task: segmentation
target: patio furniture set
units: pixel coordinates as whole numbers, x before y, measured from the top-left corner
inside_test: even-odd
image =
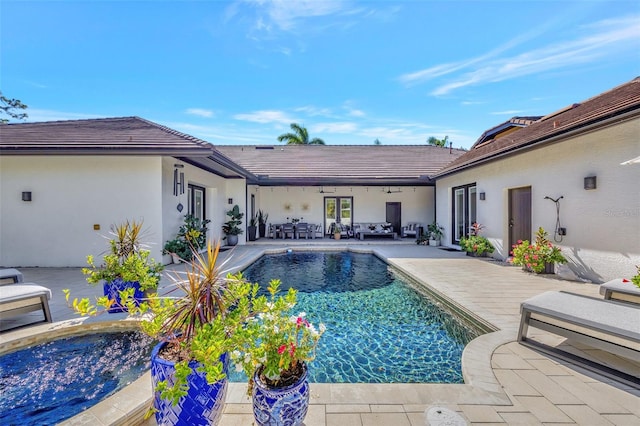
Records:
[[[299,222],[299,223],[270,224],[268,227],[268,231],[267,236],[274,239],[279,238],[284,239],[288,238],[295,239],[299,239],[303,237],[307,239],[323,238],[322,229],[320,225]]]

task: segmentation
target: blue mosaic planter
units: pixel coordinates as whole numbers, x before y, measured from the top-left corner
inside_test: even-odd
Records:
[[[135,290],[133,298],[136,305],[139,305],[140,301],[145,297],[144,292],[141,290],[138,282],[129,282],[123,281],[121,277],[109,282],[104,281],[103,290],[105,296],[116,302],[108,309],[108,313],[113,313],[128,312],[127,306],[123,306],[119,292],[129,288],[134,288]]]
[[[261,426],[297,426],[302,425],[308,409],[309,401],[309,387],[307,369],[307,365],[303,363],[304,373],[298,382],[287,387],[281,388],[272,388],[267,386],[260,381],[256,372],[254,375],[253,402],[253,410],[256,423]]]
[[[160,398],[159,393],[155,391],[158,382],[165,380],[171,385],[173,384],[174,362],[168,361],[158,357],[159,350],[168,343],[164,342],[154,346],[151,358],[151,373],[154,392],[154,406],[156,410],[155,417],[158,425],[217,425],[221,419],[228,385],[227,379],[208,385],[205,373],[195,371],[191,373],[187,379],[189,388],[186,396],[182,397],[176,405],[172,405],[170,401]],[[228,366],[228,355],[224,354],[223,359],[225,370]],[[193,360],[189,365],[194,371],[198,364]]]

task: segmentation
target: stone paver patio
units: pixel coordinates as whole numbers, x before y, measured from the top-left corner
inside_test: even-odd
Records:
[[[562,290],[598,297],[598,285],[560,280],[552,276],[536,276],[499,262],[467,257],[463,254],[404,242],[390,243],[318,240],[314,241],[256,242],[224,253],[233,253],[232,264],[241,268],[265,252],[309,245],[316,249],[348,246],[352,250],[372,251],[403,272],[429,288],[437,297],[447,301],[454,310],[477,317],[485,325],[498,330],[475,339],[465,350],[463,357],[464,384],[311,384],[311,406],[304,425],[394,426],[426,424],[425,410],[432,406],[452,408],[470,425],[523,424],[640,425],[640,391],[631,388],[514,342],[520,318],[519,303],[529,297],[550,290]],[[70,288],[76,297],[99,295],[101,288],[87,286],[79,268],[21,268],[26,280],[52,288],[51,310],[54,321],[79,322],[65,305],[61,288]],[[121,424],[141,423],[136,417],[151,396],[149,373],[127,389],[128,394],[106,401],[69,420],[65,424],[113,424],[114,413],[121,416]],[[249,399],[245,395],[245,384],[231,383],[221,426],[250,425],[254,422]],[[622,367],[631,374],[640,376],[640,366],[586,347],[569,346],[560,338],[540,332],[534,336],[547,344],[562,345],[567,350],[597,359],[601,362]],[[0,336],[0,344],[44,330],[59,328],[59,324],[45,324],[4,332]],[[4,328],[37,318],[35,313],[1,324]],[[100,317],[89,320],[97,328],[101,328]],[[144,424],[156,424],[152,419]]]

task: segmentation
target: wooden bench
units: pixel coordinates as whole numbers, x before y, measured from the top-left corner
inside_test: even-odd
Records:
[[[42,311],[44,316],[43,322],[52,322],[52,319],[48,302],[51,297],[51,290],[45,287],[31,283],[22,283],[18,284],[0,286],[0,320],[35,311]]]
[[[550,332],[569,339],[640,363],[640,306],[595,298],[560,291],[550,291],[531,298],[521,303],[521,320],[517,340],[522,343],[526,342],[542,349],[553,349],[549,352],[563,355],[571,361],[581,360],[588,364],[596,364],[591,361],[587,361],[572,354],[562,353],[556,348],[549,348],[537,342],[532,342],[527,338],[528,328],[532,327]],[[631,382],[640,386],[640,379],[631,377]],[[622,373],[624,380],[630,379],[627,374]],[[601,366],[605,370],[612,370],[608,367]]]
[[[619,278],[620,279],[615,279],[600,285],[599,290],[601,295],[603,295],[606,300],[616,300],[638,304],[640,304],[640,288],[636,286],[633,282]]]

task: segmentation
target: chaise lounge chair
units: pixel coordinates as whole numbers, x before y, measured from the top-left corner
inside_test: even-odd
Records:
[[[615,300],[633,303],[640,304],[640,288],[638,287],[632,282],[628,280],[618,278],[605,283],[601,284],[599,290],[601,295],[603,295],[606,300]]]
[[[24,281],[22,273],[16,269],[12,268],[5,269],[0,269],[0,285],[11,284],[16,283],[20,283]]]
[[[19,283],[21,284],[4,285],[0,287],[0,319],[6,319],[18,315],[36,311],[42,311],[44,316],[43,322],[52,322],[52,319],[48,302],[51,298],[51,290],[45,287],[31,283]]]
[[[531,340],[527,336],[529,326],[541,329],[583,344],[635,361],[640,363],[640,306],[595,298],[564,292],[550,291],[528,299],[521,304],[521,320],[517,340],[554,354],[573,362],[579,361],[581,365],[596,369],[600,372],[629,382],[640,387],[640,378],[631,376],[623,372],[617,372],[606,366],[596,364],[573,355]]]

